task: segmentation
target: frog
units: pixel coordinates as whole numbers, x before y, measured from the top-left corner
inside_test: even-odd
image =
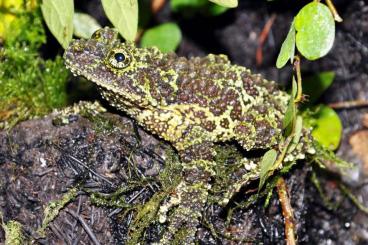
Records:
[[[197,229],[211,189],[211,180],[216,173],[216,163],[214,159],[216,155],[215,145],[226,142],[236,142],[246,151],[278,149],[284,133],[283,121],[291,95],[279,89],[276,82],[270,81],[242,66],[231,63],[227,56],[222,54],[212,54],[202,57],[180,57],[173,52],[163,53],[157,47],[139,48],[133,42],[121,41],[116,30],[112,28],[106,27],[96,31],[89,39],[73,40],[64,53],[65,64],[74,75],[83,77],[97,85],[102,97],[113,107],[125,113],[146,130],[171,144],[179,154],[182,167],[182,179],[172,194],[162,203],[158,213],[158,222],[168,225],[157,244],[171,244],[174,240],[181,244],[195,244]],[[306,154],[313,154],[313,149],[308,132],[303,134],[298,146],[287,152],[284,161],[292,162],[304,158]],[[259,163],[246,161],[249,169],[259,175]],[[231,197],[230,193],[222,204],[226,205]],[[233,193],[242,185],[238,184]]]

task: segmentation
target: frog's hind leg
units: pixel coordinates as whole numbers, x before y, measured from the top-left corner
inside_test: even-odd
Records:
[[[194,244],[198,225],[199,226],[201,217],[206,204],[209,190],[211,186],[210,181],[211,177],[213,174],[212,167],[216,163],[209,159],[213,158],[212,153],[203,155],[210,150],[202,147],[209,147],[204,145],[200,147],[194,147],[202,150],[198,155],[190,150],[181,153],[183,161],[183,179],[176,188],[175,191],[168,201],[161,206],[159,212],[159,221],[162,223],[167,223],[167,227],[159,243],[160,244]]]

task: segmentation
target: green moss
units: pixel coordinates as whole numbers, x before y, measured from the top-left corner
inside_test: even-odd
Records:
[[[137,244],[144,237],[144,233],[150,225],[157,221],[158,217],[157,214],[163,200],[170,196],[170,194],[177,186],[181,179],[181,166],[177,155],[170,149],[167,153],[167,157],[165,167],[158,177],[160,183],[162,188],[160,191],[155,193],[148,201],[143,204],[130,204],[126,202],[126,195],[140,188],[144,188],[151,180],[143,177],[133,181],[128,182],[124,187],[119,188],[111,194],[103,194],[95,192],[89,192],[92,203],[98,206],[105,207],[112,207],[116,208],[119,207],[125,209],[124,214],[133,211],[135,215],[133,220],[130,224],[128,228],[129,239],[126,244]]]
[[[115,127],[114,123],[106,117],[99,115],[95,116],[90,116],[89,119],[93,121],[93,127],[94,131],[98,134],[105,134],[105,135],[113,131],[114,131]]]
[[[180,163],[178,155],[171,149],[166,151],[165,167],[163,171],[159,174],[159,179],[163,189],[163,191],[168,192],[174,189],[179,183],[182,178],[181,177],[181,171],[182,167]]]
[[[5,232],[5,245],[22,245],[24,240],[24,237],[22,231],[22,226],[19,222],[12,220],[2,225]]]
[[[32,11],[23,9],[15,13],[15,19],[11,22],[9,27],[6,31],[5,43],[5,47],[27,47],[29,50],[36,51],[38,50],[40,46],[46,42],[46,36],[42,21],[41,13],[39,8]]]
[[[136,214],[134,219],[129,228],[129,239],[127,242],[128,245],[138,244],[143,235],[145,231],[153,222],[157,220],[157,213],[159,209],[161,203],[167,196],[167,194],[163,192],[158,192],[146,203],[144,205],[140,205],[136,207]]]
[[[138,187],[134,185],[129,186],[129,184],[126,188],[126,186],[119,188],[114,192],[110,194],[103,194],[95,192],[90,192],[90,196],[91,200],[92,203],[98,206],[104,207],[123,208],[127,208],[131,207],[131,205],[125,201],[125,194],[128,192],[132,192]],[[88,189],[84,191],[88,192]]]
[[[17,122],[38,116],[44,115],[52,111],[52,109],[66,105],[67,101],[66,86],[68,73],[64,66],[62,58],[58,56],[53,60],[43,60],[37,51],[46,38],[42,24],[39,10],[32,12],[25,12],[17,15],[15,20],[11,23],[12,27],[4,43],[4,47],[0,49],[0,128],[8,128],[16,124]]]
[[[61,197],[61,199],[49,202],[48,206],[44,209],[44,217],[41,228],[37,231],[39,232],[40,236],[45,236],[45,230],[48,226],[58,215],[61,209],[62,209],[70,202],[74,200],[77,195],[78,189],[76,188],[72,188],[65,194]]]

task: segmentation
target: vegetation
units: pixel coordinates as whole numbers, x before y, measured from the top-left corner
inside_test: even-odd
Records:
[[[17,6],[9,5],[14,1],[4,1],[4,5],[8,7],[0,16],[4,19],[2,32],[0,34],[3,39],[3,46],[0,50],[0,87],[0,128],[8,128],[14,125],[19,121],[49,113],[52,109],[61,107],[67,104],[66,84],[68,76],[68,73],[64,66],[62,58],[58,56],[53,60],[46,60],[39,55],[38,51],[42,44],[46,43],[46,37],[40,12],[35,6],[23,4],[21,0]]]

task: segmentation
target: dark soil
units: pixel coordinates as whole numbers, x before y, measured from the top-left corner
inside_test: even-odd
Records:
[[[145,188],[133,190],[125,200],[133,204],[145,203],[159,188],[155,179],[164,166],[167,152],[171,147],[135,126],[131,120],[121,115],[106,113],[102,117],[112,125],[102,126],[89,118],[78,115],[71,116],[67,125],[55,123],[55,114],[44,118],[21,123],[8,132],[0,131],[0,206],[4,222],[16,220],[23,224],[24,232],[28,238],[41,244],[99,244],[121,244],[127,239],[127,228],[133,218],[131,214],[123,215],[124,211],[120,208],[108,208],[93,204],[87,193],[82,192],[63,209],[47,230],[46,237],[41,239],[35,231],[42,225],[43,210],[50,201],[59,199],[69,188],[78,184],[85,188],[103,193],[110,193],[134,178],[152,178]],[[226,53],[234,63],[243,65],[285,85],[290,81],[291,67],[277,70],[274,65],[280,46],[287,32],[293,16],[307,1],[240,1],[240,6],[216,18],[208,18],[198,15],[194,18],[187,19],[178,14],[171,14],[168,4],[154,17],[152,24],[168,21],[177,21],[183,32],[183,40],[177,52],[184,56],[195,56],[210,53]],[[297,224],[298,241],[302,244],[368,244],[368,215],[360,211],[338,188],[339,176],[325,172],[318,173],[325,196],[338,207],[330,210],[311,181],[311,167],[306,164],[300,164],[286,177]],[[344,22],[337,24],[336,40],[333,48],[327,56],[317,61],[302,61],[302,73],[306,75],[326,71],[333,71],[337,74],[334,83],[321,100],[326,103],[368,98],[368,3],[364,1],[342,1],[335,1]],[[205,216],[217,231],[227,232],[238,240],[231,241],[223,237],[214,237],[208,228],[203,225],[197,235],[201,244],[284,244],[283,220],[278,199],[274,193],[268,208],[263,208],[264,198],[247,208],[236,208],[229,225],[226,224],[226,214],[238,201],[246,199],[247,189],[243,189],[226,209],[215,206],[208,207]],[[362,171],[362,162],[352,153],[348,140],[351,133],[361,128],[361,117],[368,112],[366,108],[338,110],[344,126],[344,136],[338,154],[342,158],[356,163],[357,167],[341,178],[364,205],[368,206],[367,174]],[[265,24],[273,14],[277,16],[263,48],[263,62],[256,66],[256,51],[259,44],[258,38]],[[97,1],[78,1],[77,7],[92,14],[104,24],[108,23]],[[147,233],[146,241],[156,241],[158,232],[164,227],[154,224]],[[4,231],[0,230],[0,242],[4,241]],[[132,163],[140,172],[131,172]]]

